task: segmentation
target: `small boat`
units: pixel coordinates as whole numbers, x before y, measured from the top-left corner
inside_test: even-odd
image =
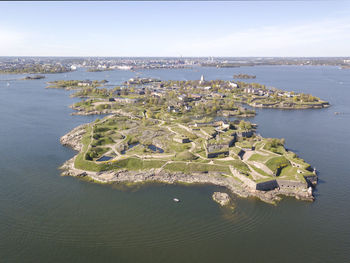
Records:
[[[176,202],[180,202],[180,200],[176,198],[173,198],[173,201]]]
[[[7,82],[7,86],[10,86],[10,84],[11,83]]]

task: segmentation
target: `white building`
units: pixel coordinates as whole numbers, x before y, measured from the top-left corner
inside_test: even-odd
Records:
[[[237,84],[233,82],[229,82],[229,86],[233,88],[237,88],[239,86]]]

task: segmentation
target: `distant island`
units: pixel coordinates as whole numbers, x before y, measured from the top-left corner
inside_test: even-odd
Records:
[[[43,75],[35,75],[33,76],[27,76],[24,78],[22,79],[25,80],[32,80],[43,79],[46,77]]]
[[[46,83],[49,85],[46,88],[64,89],[69,90],[75,90],[80,89],[84,87],[98,87],[103,85],[107,83],[109,81],[105,80],[100,81],[94,80],[95,81],[87,80],[59,80],[57,81],[50,82]]]
[[[243,74],[237,74],[232,77],[235,79],[255,79],[256,77],[255,75]]]
[[[68,72],[84,68],[89,72],[99,72],[109,70],[127,70],[134,71],[146,69],[152,70],[159,69],[169,69],[192,68],[196,70],[201,67],[231,68],[259,66],[277,66],[282,65],[305,66],[335,66],[346,69],[350,64],[350,57],[331,57],[325,58],[309,57],[293,57],[287,58],[275,57],[263,58],[259,57],[239,58],[227,58],[215,57],[207,58],[203,57],[195,58],[185,58],[179,57],[167,58],[163,57],[155,58],[139,58],[103,57],[86,58],[82,57],[64,57],[60,58],[56,57],[22,57],[18,58],[14,57],[0,57],[0,73],[11,73],[15,74],[28,73],[39,74]]]
[[[313,200],[312,189],[317,183],[317,175],[312,166],[284,147],[284,139],[264,138],[256,133],[256,125],[244,120],[229,120],[230,116],[240,117],[254,116],[255,112],[238,105],[246,99],[252,99],[252,94],[246,91],[250,84],[219,80],[205,81],[203,75],[200,81],[152,81],[146,85],[127,85],[110,89],[100,87],[82,86],[71,96],[84,98],[81,102],[71,105],[78,115],[101,114],[111,114],[99,120],[79,126],[61,138],[61,143],[80,152],[62,166],[64,175],[76,176],[103,183],[136,183],[150,181],[170,183],[207,183],[223,186],[242,197],[255,196],[266,202],[273,203],[280,200],[280,195],[287,195],[306,200]],[[272,97],[277,94],[278,103],[284,103],[289,97],[277,90],[271,90],[260,84],[254,84],[254,88],[268,92],[273,92]],[[294,93],[305,104],[311,104],[322,101],[314,96],[310,102],[304,101],[304,95]],[[79,80],[73,83],[78,88]],[[302,109],[306,107],[295,107],[295,109]]]
[[[90,72],[97,72],[110,71],[114,69],[109,68],[89,68],[85,71]]]
[[[61,65],[53,64],[41,65],[43,64],[24,64],[26,65],[16,66],[18,65],[13,65],[6,67],[0,68],[0,74],[20,74],[24,73],[33,74],[41,74],[58,73],[62,73],[71,71],[71,69],[72,68]]]

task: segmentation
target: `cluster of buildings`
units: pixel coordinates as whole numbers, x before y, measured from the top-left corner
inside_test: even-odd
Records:
[[[92,81],[90,80],[86,80],[79,82],[77,85],[81,87],[87,87],[92,86]]]
[[[108,58],[109,57],[101,58],[78,58],[71,62],[75,67],[92,68],[97,68],[103,70],[111,69],[126,70],[149,69],[172,68],[180,68],[191,67],[196,65],[200,65],[202,59],[185,58],[187,59],[181,58],[122,58],[114,57]]]
[[[262,96],[270,97],[269,96],[273,95],[273,91],[272,90],[262,89],[248,87],[244,89],[244,93],[255,95]]]
[[[184,128],[194,133],[198,134],[198,132],[202,133],[206,139],[204,143],[204,146],[207,158],[214,158],[222,155],[226,156],[229,155],[229,147],[232,147],[239,139],[244,137],[249,138],[253,136],[254,132],[254,127],[250,130],[243,130],[238,127],[239,122],[241,121],[237,120],[230,123],[226,121],[199,122],[190,125]],[[190,141],[185,137],[183,138],[176,138],[177,142],[185,143]]]
[[[268,89],[264,89],[248,87],[246,88],[244,88],[244,93],[254,95],[260,96],[269,97],[275,94],[280,97],[284,97],[291,98],[295,96],[297,96],[296,95],[286,91],[275,91]]]
[[[162,82],[158,79],[152,78],[141,78],[137,77],[135,78],[131,78],[123,84],[128,85],[142,85],[146,84],[157,83]]]

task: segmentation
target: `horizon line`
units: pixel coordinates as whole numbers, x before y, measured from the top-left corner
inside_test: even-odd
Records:
[[[209,58],[261,58],[350,58],[350,55],[338,56],[87,56],[89,55],[81,56],[68,56],[61,55],[63,56],[47,55],[11,55],[5,56],[7,55],[0,55],[0,58],[11,57],[38,57],[36,58],[45,57],[51,57],[64,58],[68,57],[77,58],[87,58],[85,57],[92,58]]]

